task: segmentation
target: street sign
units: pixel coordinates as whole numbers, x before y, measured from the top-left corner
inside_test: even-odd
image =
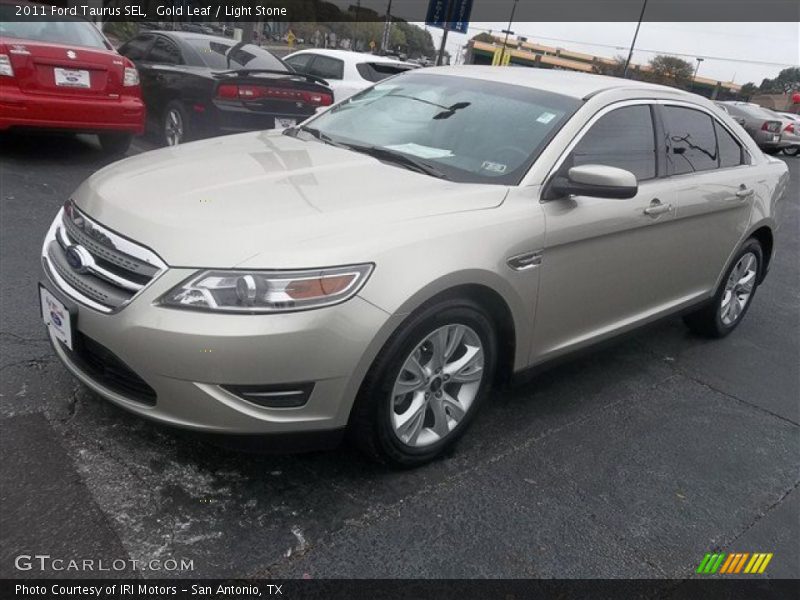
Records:
[[[448,3],[452,3],[451,14],[451,20],[448,25],[448,30],[466,34],[468,29],[473,0],[430,0],[426,17],[426,25],[444,29],[447,18],[448,7]]]

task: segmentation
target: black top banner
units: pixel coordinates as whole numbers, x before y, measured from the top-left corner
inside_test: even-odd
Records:
[[[514,9],[514,22],[629,22],[641,20],[650,22],[800,22],[800,2],[796,0],[471,0],[392,0],[391,5],[391,19],[423,23],[433,10],[454,16],[465,10],[465,1],[469,3],[470,22],[506,22]],[[214,22],[260,21],[311,22],[386,21],[388,0],[71,0],[55,0],[39,3],[2,0],[2,20],[71,17],[110,21],[191,21]],[[453,16],[454,27],[459,18]]]

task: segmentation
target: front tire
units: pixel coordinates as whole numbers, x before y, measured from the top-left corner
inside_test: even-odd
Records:
[[[413,467],[431,461],[453,445],[467,429],[490,390],[497,361],[497,343],[495,329],[490,317],[481,306],[468,299],[449,299],[426,307],[411,317],[393,334],[375,360],[360,389],[350,422],[350,434],[358,446],[371,457],[381,462],[401,467]]]
[[[117,133],[109,133],[105,134],[99,134],[98,137],[100,144],[104,152],[113,155],[121,155],[127,152],[132,142],[133,138],[133,134]]]
[[[750,306],[761,278],[764,265],[763,251],[759,242],[751,238],[746,242],[735,256],[721,281],[713,300],[702,308],[685,316],[684,321],[691,331],[703,336],[713,338],[722,338],[732,332],[741,322]]]

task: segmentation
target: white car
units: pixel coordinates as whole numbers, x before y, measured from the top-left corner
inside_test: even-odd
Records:
[[[324,79],[334,91],[334,98],[336,102],[346,99],[371,85],[388,77],[420,67],[414,64],[400,61],[395,59],[366,53],[328,49],[314,49],[295,52],[285,57],[284,61],[300,73],[314,76]]]

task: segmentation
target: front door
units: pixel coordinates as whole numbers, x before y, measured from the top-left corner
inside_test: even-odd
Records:
[[[659,175],[663,169],[657,149],[654,116],[655,107],[645,102],[626,104],[597,115],[558,169],[557,174],[565,176],[571,166],[598,164],[625,169],[637,175],[638,195],[629,199],[612,199],[578,196],[549,199],[544,202],[546,235],[531,357],[532,365],[557,356],[624,329],[666,308],[674,291],[674,283],[665,280],[664,273],[672,260],[672,244],[675,212],[670,200],[670,183]]]

